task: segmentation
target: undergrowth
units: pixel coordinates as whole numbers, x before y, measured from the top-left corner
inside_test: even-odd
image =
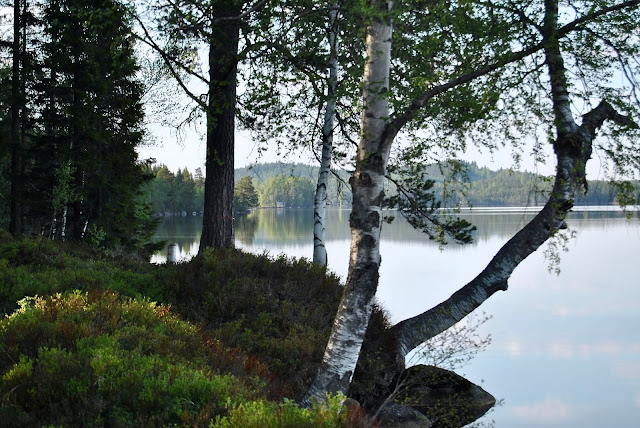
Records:
[[[230,350],[222,348],[212,349],[202,340],[197,328],[173,315],[168,307],[143,300],[121,298],[114,292],[84,292],[77,291],[47,297],[25,298],[16,312],[0,321],[0,374],[0,412],[5,426],[40,426],[50,424],[57,426],[202,426],[248,399],[259,397],[262,386],[248,374],[240,378],[229,373],[242,373],[243,367]]]
[[[175,265],[152,265],[128,255],[102,252],[87,246],[36,239],[15,240],[0,230],[0,315],[5,314],[0,324],[0,419],[14,426],[272,426],[276,427],[313,426],[359,426],[359,421],[324,407],[301,409],[294,404],[307,389],[319,365],[341,293],[340,279],[308,261],[248,254],[236,250],[208,251],[187,263]]]

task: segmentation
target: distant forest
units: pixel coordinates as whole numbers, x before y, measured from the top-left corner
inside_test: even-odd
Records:
[[[461,201],[463,206],[467,204],[478,207],[513,206],[530,206],[541,205],[546,201],[551,181],[545,177],[527,172],[521,172],[508,169],[492,170],[474,163],[464,163],[466,170],[466,179],[447,183],[447,193],[457,190],[449,198],[448,205]],[[235,169],[235,183],[247,176],[251,177],[262,207],[272,207],[279,203],[287,207],[309,208],[313,206],[313,194],[315,190],[319,167],[304,164],[275,162]],[[185,168],[173,173],[164,164],[149,168],[155,179],[146,185],[145,193],[147,201],[152,204],[156,213],[201,211],[203,204],[203,189],[204,179],[199,168],[193,174]],[[575,205],[606,205],[615,203],[616,188],[606,181],[588,181],[589,189],[588,194],[578,199]],[[338,207],[351,207],[352,198],[348,182],[349,172],[341,171],[337,173],[340,179],[332,176],[328,191],[328,205]],[[445,180],[438,166],[434,165],[429,167],[429,176],[436,181],[434,188],[438,198],[442,198]],[[390,183],[387,191],[390,196],[395,193],[394,185]]]

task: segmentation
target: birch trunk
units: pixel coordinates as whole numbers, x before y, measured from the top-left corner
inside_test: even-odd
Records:
[[[346,392],[358,358],[378,281],[378,271],[380,263],[379,242],[381,223],[381,203],[384,196],[382,184],[391,145],[398,132],[432,98],[460,84],[466,83],[501,66],[497,63],[439,86],[417,98],[406,110],[390,121],[385,93],[388,84],[392,27],[390,21],[375,20],[368,30],[367,41],[367,59],[364,78],[364,107],[361,139],[358,149],[355,173],[351,180],[354,200],[350,223],[352,233],[349,272],[343,295],[319,372],[303,402],[307,406],[313,400],[324,401],[326,393]],[[544,50],[549,73],[557,134],[553,145],[557,160],[556,178],[549,201],[537,216],[501,248],[491,262],[479,275],[444,302],[420,315],[402,322],[392,328],[399,343],[398,353],[403,357],[420,344],[450,327],[467,315],[497,291],[507,289],[507,282],[515,267],[558,231],[565,227],[564,217],[572,207],[575,194],[585,190],[585,166],[591,155],[593,141],[598,130],[607,119],[625,127],[638,127],[629,117],[618,114],[605,100],[584,116],[579,127],[572,114],[565,68],[557,38],[567,34],[567,26],[558,28],[558,2],[553,0],[545,0],[546,16],[543,30],[544,43],[521,52],[508,62],[518,60],[540,49]],[[391,3],[371,2],[381,7],[391,7]]]
[[[321,163],[316,190],[314,198],[314,243],[313,262],[325,266],[327,263],[327,254],[325,242],[326,217],[327,201],[327,190],[331,167],[333,144],[333,133],[336,109],[337,74],[338,70],[337,51],[337,10],[333,9],[330,14],[330,27],[328,37],[330,52],[329,68],[328,89],[327,99],[322,132],[322,148]]]
[[[67,215],[67,211],[68,209],[66,203],[63,209],[62,225],[61,232],[61,238],[63,241],[66,240],[66,233]]]
[[[556,139],[553,144],[557,162],[554,186],[549,199],[540,213],[502,247],[483,271],[444,302],[421,314],[398,323],[393,328],[399,344],[399,356],[403,357],[427,340],[448,329],[475,309],[498,290],[507,290],[507,282],[516,267],[560,229],[566,227],[564,220],[578,192],[586,192],[586,164],[592,154],[592,144],[598,130],[607,119],[623,126],[635,126],[628,117],[620,115],[605,100],[584,116],[580,127],[575,121],[572,113],[565,67],[558,40],[555,36],[558,23],[558,10],[557,1],[545,0],[546,14],[544,34],[549,40],[544,48],[550,81],[556,128]]]
[[[353,205],[350,217],[351,237],[350,258],[348,276],[343,294],[319,371],[303,403],[307,405],[313,400],[324,401],[327,393],[347,392],[357,361],[370,316],[378,282],[380,261],[379,244],[382,221],[381,207],[384,196],[383,182],[391,144],[384,136],[389,117],[389,108],[386,93],[388,89],[391,47],[392,25],[391,20],[378,18],[369,26],[366,39],[367,53],[363,83],[364,110],[361,125],[361,137],[357,153],[355,173],[350,180],[353,194]],[[384,12],[391,10],[392,2],[371,2]]]

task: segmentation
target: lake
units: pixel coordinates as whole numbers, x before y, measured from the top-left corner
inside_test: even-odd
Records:
[[[494,317],[481,327],[481,332],[492,334],[492,344],[457,372],[483,387],[503,403],[482,420],[488,422],[494,419],[496,427],[640,427],[640,220],[636,213],[631,221],[615,210],[595,211],[583,209],[570,215],[568,223],[575,236],[566,243],[567,252],[561,252],[560,274],[549,273],[543,246],[518,267],[509,282],[509,291],[497,293],[479,308]],[[378,298],[395,322],[418,314],[447,298],[481,271],[497,251],[533,214],[518,210],[475,209],[463,215],[478,227],[473,244],[463,246],[451,244],[442,248],[411,228],[402,217],[383,227],[381,247],[382,260]],[[236,246],[247,251],[312,258],[313,215],[311,210],[271,210],[260,210],[236,219]],[[350,237],[348,222],[349,210],[328,211],[327,244],[330,269],[346,278]],[[189,258],[198,251],[201,217],[170,218],[161,223],[157,237],[178,244],[178,257]],[[166,249],[153,257],[152,262],[161,263],[166,259]]]

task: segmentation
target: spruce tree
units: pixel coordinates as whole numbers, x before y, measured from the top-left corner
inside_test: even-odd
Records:
[[[43,108],[39,151],[55,153],[55,164],[55,185],[50,191],[51,202],[61,193],[62,207],[53,206],[53,218],[61,224],[55,228],[60,234],[73,239],[90,239],[94,244],[134,246],[150,237],[154,229],[149,219],[150,208],[142,203],[140,186],[149,179],[139,163],[135,148],[142,142],[143,130],[142,84],[135,79],[138,68],[135,58],[130,22],[130,11],[121,3],[115,0],[48,0],[43,9],[44,40],[43,45],[43,79],[40,86],[40,103]]]

